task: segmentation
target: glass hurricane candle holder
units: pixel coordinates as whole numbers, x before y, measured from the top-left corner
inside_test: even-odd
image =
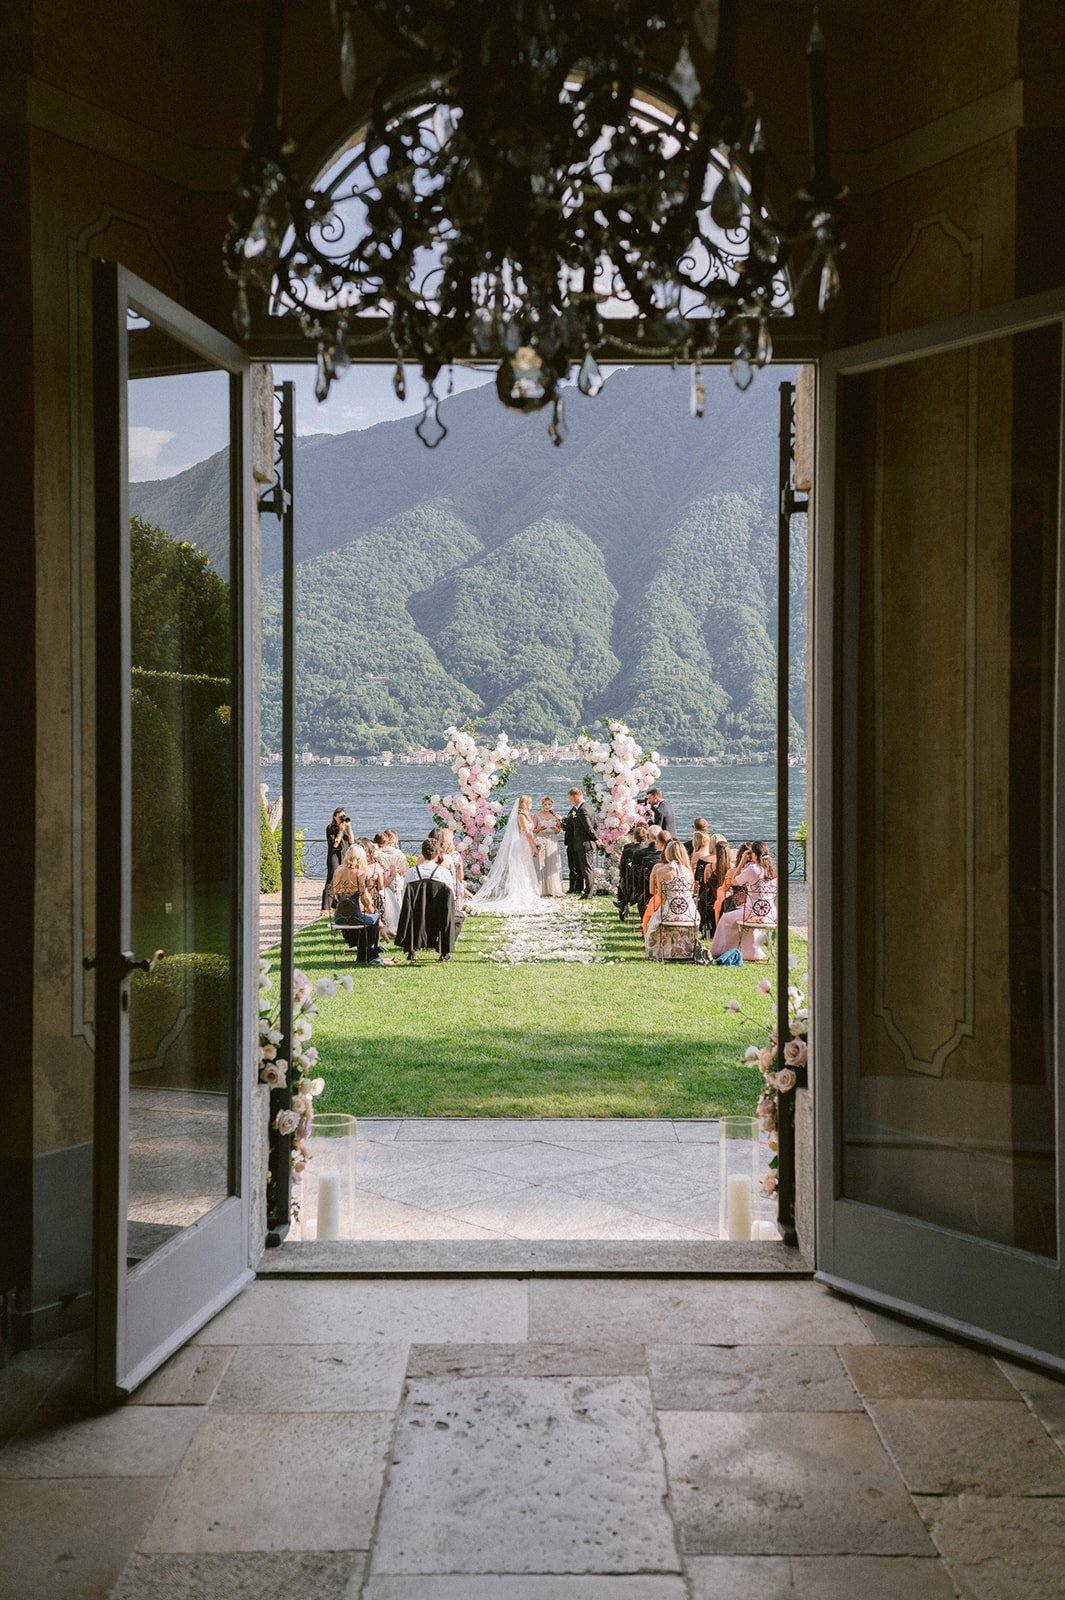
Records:
[[[355,1181],[356,1119],[354,1115],[339,1113],[319,1113],[313,1120],[308,1141],[308,1162],[303,1177],[301,1229],[303,1239],[323,1241],[355,1238]]]
[[[751,1239],[758,1186],[759,1148],[759,1125],[756,1117],[721,1117],[719,1124],[720,1152],[720,1209],[719,1236],[732,1241],[747,1241]]]

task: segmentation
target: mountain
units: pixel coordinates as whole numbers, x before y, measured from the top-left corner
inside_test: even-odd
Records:
[[[520,417],[503,410],[491,385],[451,397],[441,405],[449,436],[436,451],[426,451],[405,419],[361,431],[297,439],[296,456],[297,617],[297,740],[301,748],[358,754],[417,741],[437,745],[446,723],[482,716],[492,733],[504,726],[512,740],[565,738],[604,715],[622,715],[641,738],[674,755],[766,748],[774,741],[777,385],[767,373],[740,395],[723,369],[708,370],[706,418],[689,416],[686,374],[652,365],[615,372],[594,401],[567,391],[568,440],[559,450],[546,439],[543,416]],[[131,485],[131,510],[199,546],[225,571],[216,530],[224,525],[225,457],[219,454],[166,481]],[[263,523],[264,740],[278,746],[280,595],[276,523]],[[795,519],[792,597],[793,735],[800,743],[805,707],[805,522]]]

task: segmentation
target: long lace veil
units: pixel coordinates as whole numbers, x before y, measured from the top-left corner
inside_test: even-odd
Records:
[[[542,896],[534,857],[518,826],[518,804],[515,800],[489,872],[469,902],[473,907],[496,911],[529,911],[542,909]]]

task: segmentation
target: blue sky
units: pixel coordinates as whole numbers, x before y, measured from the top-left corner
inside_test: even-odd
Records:
[[[199,373],[133,381],[129,391],[129,475],[132,482],[171,477],[225,447],[228,441],[227,380],[223,373]],[[326,402],[320,404],[314,396],[315,368],[311,364],[274,366],[275,381],[291,379],[296,383],[297,433],[342,433],[365,428],[385,420],[421,414],[423,385],[417,367],[407,367],[408,398],[403,404],[397,400],[392,386],[393,367],[353,366],[336,381]],[[494,381],[494,372],[454,368],[455,392]],[[448,376],[444,373],[438,386],[441,396],[447,393]]]

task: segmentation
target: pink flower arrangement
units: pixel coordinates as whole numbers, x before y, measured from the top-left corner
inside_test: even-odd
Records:
[[[582,733],[579,743],[593,772],[594,801],[598,815],[598,840],[607,856],[610,867],[614,867],[637,822],[648,814],[648,808],[639,802],[637,795],[655,782],[661,771],[657,751],[643,751],[625,724],[618,720],[609,718],[605,720],[610,739],[597,741]]]
[[[767,1135],[772,1157],[769,1170],[762,1182],[762,1194],[772,1195],[777,1189],[777,1141],[779,1097],[795,1090],[799,1082],[798,1072],[808,1067],[808,1037],[809,1015],[805,990],[797,985],[788,984],[789,1035],[780,1052],[776,1026],[772,1026],[769,1045],[760,1047],[751,1044],[745,1051],[744,1064],[760,1070],[763,1080],[757,1111],[760,1126]],[[725,1003],[725,1011],[737,1013],[742,1009],[738,1000],[733,999]],[[757,986],[759,992],[768,995],[773,987],[768,979],[762,979]],[[806,983],[805,973],[801,982]]]
[[[314,1102],[325,1090],[325,1078],[306,1076],[318,1063],[318,1049],[310,1044],[319,1001],[333,999],[339,990],[351,993],[354,981],[349,973],[334,979],[322,978],[314,982],[299,969],[293,969],[293,1014],[291,1048],[292,1062],[299,1076],[294,1079],[291,1108],[279,1110],[273,1120],[273,1128],[280,1137],[293,1137],[292,1172],[297,1175],[305,1169],[309,1155],[307,1144],[314,1118]],[[259,967],[259,1041],[258,1080],[272,1090],[287,1087],[289,1063],[276,1055],[283,1036],[278,1025],[280,1006],[272,998],[271,962],[261,956]],[[293,1201],[293,1216],[299,1202]]]
[[[492,844],[503,808],[502,798],[492,798],[494,792],[504,785],[513,767],[507,735],[500,731],[494,747],[479,746],[470,727],[461,730],[448,727],[446,752],[458,785],[456,793],[426,795],[426,803],[435,826],[452,828],[468,884],[474,886],[487,874]]]

